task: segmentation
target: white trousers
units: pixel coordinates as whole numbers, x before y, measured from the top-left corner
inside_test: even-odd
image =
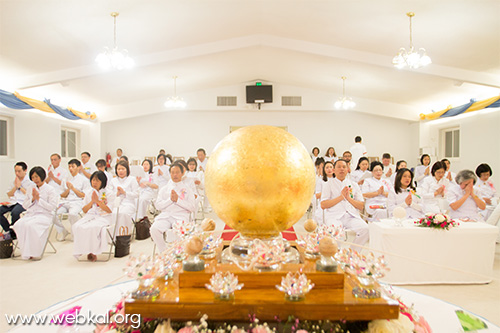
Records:
[[[341,217],[330,214],[327,211],[325,214],[325,225],[343,226],[346,230],[352,230],[356,233],[356,237],[353,242],[354,243],[359,245],[363,245],[367,243],[369,239],[369,231],[367,223],[359,217],[355,217],[347,213],[343,214]]]
[[[77,201],[68,201],[63,203],[61,207],[56,211],[57,215],[64,214],[68,213],[68,219],[72,227],[80,217],[79,214],[82,210],[83,206],[83,200],[79,200]],[[56,230],[59,233],[63,232],[64,228],[63,224],[58,217],[54,222]]]
[[[158,248],[160,254],[162,252],[167,248],[167,242],[172,242],[178,239],[178,236],[173,232],[172,227],[177,221],[177,219],[171,216],[166,217],[162,217],[158,216],[155,220],[150,229],[151,238],[152,238]],[[167,241],[165,241],[164,236],[165,231],[167,234]]]

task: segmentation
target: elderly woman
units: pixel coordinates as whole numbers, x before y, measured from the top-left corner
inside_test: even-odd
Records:
[[[447,193],[447,197],[451,210],[450,214],[452,218],[456,218],[464,220],[477,221],[483,221],[483,217],[479,214],[479,210],[484,210],[486,206],[485,202],[476,194],[474,188],[477,178],[473,171],[469,170],[462,170],[457,175],[455,179],[457,185],[451,184]]]

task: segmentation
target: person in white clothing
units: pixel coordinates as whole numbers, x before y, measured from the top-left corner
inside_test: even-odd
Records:
[[[391,164],[391,156],[389,153],[385,153],[382,155],[383,173],[382,178],[388,180],[390,180],[391,176],[396,173],[396,168],[394,164]]]
[[[24,162],[17,162],[14,167],[15,173],[15,177],[11,187],[7,194],[10,200],[9,204],[4,204],[0,206],[0,224],[6,234],[10,234],[11,239],[16,239],[15,232],[11,229],[11,225],[14,225],[20,217],[20,214],[25,211],[23,203],[26,198],[26,194],[34,184],[30,180],[27,174],[27,164]],[[11,212],[11,219],[10,223],[4,215],[8,212]]]
[[[324,158],[325,162],[328,161],[334,162],[338,159],[334,147],[328,147],[327,151]]]
[[[390,181],[393,186],[395,183],[395,178],[397,173],[400,169],[407,168],[407,162],[404,160],[398,160],[396,164],[395,173],[392,174],[390,178]],[[412,179],[413,181],[413,172],[412,174]],[[413,185],[414,187],[413,183],[412,181],[412,187]]]
[[[156,177],[157,183],[160,189],[165,186],[166,186],[170,178],[169,170],[169,166],[167,165],[166,164],[166,156],[163,154],[158,154],[157,159],[158,165],[154,167],[153,171]]]
[[[107,184],[106,186],[108,190],[109,191],[113,190],[113,185],[112,183],[113,175],[106,170],[106,161],[103,159],[99,159],[95,164],[97,171],[101,171],[106,175],[107,179]]]
[[[423,154],[420,159],[421,165],[417,166],[415,169],[415,181],[418,189],[418,187],[423,183],[426,178],[430,177],[431,171],[431,165],[430,167],[431,160],[429,155],[427,154]]]
[[[370,178],[371,177],[371,173],[369,170],[369,161],[367,157],[361,157],[359,160],[355,170],[351,172],[351,180],[361,186],[366,178]]]
[[[57,194],[60,195],[65,190],[62,184],[63,180],[68,177],[68,171],[61,166],[60,167],[61,159],[61,155],[55,153],[50,156],[51,163],[47,169],[45,182],[51,186],[55,189]]]
[[[350,177],[351,170],[358,164],[352,165],[351,161],[352,159],[352,155],[350,151],[345,151],[342,156],[342,160],[343,159],[347,162],[348,166],[348,170],[349,176]]]
[[[313,161],[314,164],[319,157],[320,159],[319,152],[320,154],[320,149],[318,147],[314,147],[312,150],[312,154],[311,157]]]
[[[138,187],[137,180],[133,177],[130,176],[130,170],[128,162],[121,160],[116,164],[115,170],[117,177],[113,178],[113,186],[116,191],[116,197],[120,199],[119,212],[117,220],[118,226],[118,230],[122,227],[126,227],[131,233],[132,227],[132,221],[135,215],[136,209],[136,201],[138,197]],[[115,219],[118,207],[114,207],[113,212],[113,219]]]
[[[450,185],[448,179],[444,178],[445,170],[445,165],[439,161],[432,166],[431,172],[431,176],[425,179],[417,188],[418,194],[422,197],[424,205],[424,213],[444,213],[448,208],[446,199],[446,195]]]
[[[147,209],[151,202],[155,198],[157,194],[157,190],[159,186],[156,183],[156,176],[153,171],[153,164],[151,160],[145,159],[142,164],[144,175],[136,178],[139,185],[139,196],[138,201],[137,216],[136,220],[139,221],[147,216]]]
[[[320,184],[319,191],[316,195],[317,195],[319,200],[321,200],[321,197],[323,189],[326,183],[334,179],[335,175],[334,174],[334,163],[330,161],[326,161],[323,165],[322,175],[320,180]],[[315,219],[318,224],[323,224],[325,223],[324,218],[324,211],[321,206],[320,204],[316,206],[315,216],[314,214]]]
[[[452,172],[451,169],[451,163],[447,158],[441,160],[441,162],[445,164],[446,170],[445,168],[445,173],[444,177],[448,179],[450,182],[455,183],[455,181],[456,173]]]
[[[416,193],[416,189],[413,185],[413,173],[408,168],[400,168],[396,174],[394,186],[389,193],[387,201],[388,205],[388,211],[390,216],[393,217],[394,208],[399,207],[403,207],[406,212],[406,217],[409,219],[416,219],[424,217],[423,208],[423,202],[421,197]]]
[[[105,251],[110,240],[107,234],[106,227],[112,223],[112,207],[115,197],[113,192],[107,189],[107,177],[103,171],[96,171],[90,176],[91,189],[87,190],[84,200],[83,211],[86,215],[75,223],[72,227],[72,233],[74,237],[74,244],[73,255],[77,258],[87,253],[87,260],[94,262],[97,260],[97,255]]]
[[[498,204],[499,199],[498,194],[494,185],[490,178],[492,174],[492,168],[487,164],[483,163],[478,166],[475,171],[478,178],[479,178],[474,186],[478,194],[486,204],[486,209],[481,211],[481,215],[483,215],[485,221],[487,220]]]
[[[321,194],[323,179],[323,171],[325,162],[323,158],[322,157],[318,157],[315,161],[316,174],[315,191],[311,201],[312,207],[312,214],[316,214],[317,210],[321,210],[319,203],[321,198]]]
[[[364,157],[362,156],[367,156],[367,151],[366,147],[362,144],[362,139],[360,136],[356,136],[355,139],[355,143],[349,150],[351,154],[352,158],[351,159],[351,165],[353,166],[358,164],[359,158]]]
[[[204,172],[202,171],[196,171],[197,169],[197,163],[195,158],[189,158],[187,162],[188,168],[188,169],[185,175],[186,175],[186,180],[190,181],[194,186],[196,191],[195,195],[198,201],[202,200],[204,196]]]
[[[359,245],[363,245],[368,241],[369,237],[368,227],[365,221],[362,220],[359,213],[363,208],[363,197],[358,185],[347,178],[348,170],[347,163],[344,159],[340,159],[335,162],[334,167],[335,178],[331,181],[327,182],[322,191],[321,206],[325,210],[325,224],[330,225],[342,226],[346,229],[356,231],[356,237],[353,242]]]
[[[68,168],[71,174],[62,182],[65,190],[61,195],[62,201],[59,208],[57,210],[57,215],[68,213],[68,220],[72,226],[79,218],[79,215],[82,210],[83,204],[83,199],[90,186],[89,180],[79,172],[81,164],[77,159],[73,159],[68,162]],[[58,233],[58,240],[62,241],[69,233],[62,224],[60,219],[58,217],[55,221],[55,227]]]
[[[483,217],[479,213],[480,210],[484,210],[486,206],[485,202],[474,192],[474,185],[477,179],[475,174],[470,170],[462,170],[457,175],[455,179],[456,183],[451,185],[447,194],[447,198],[451,209],[450,214],[451,218],[460,219],[463,221],[483,221]]]
[[[361,187],[361,190],[365,199],[365,211],[372,216],[367,219],[370,221],[377,221],[383,218],[388,218],[387,209],[387,198],[391,188],[390,182],[382,178],[383,174],[383,166],[381,162],[373,161],[370,166],[372,177],[366,179]]]
[[[196,208],[195,198],[190,186],[182,180],[182,170],[179,164],[174,163],[170,168],[171,182],[160,190],[155,206],[162,212],[157,216],[150,230],[151,237],[158,248],[160,253],[166,249],[166,243],[164,239],[163,234],[171,229],[174,223],[178,221],[189,221],[190,215]],[[170,241],[175,240],[175,235],[169,233],[166,238]]]
[[[205,149],[201,148],[200,147],[197,151],[197,159],[198,171],[202,171],[204,172],[206,171],[206,167],[208,160],[206,157],[206,153]]]
[[[89,179],[93,172],[97,170],[95,166],[90,162],[90,158],[91,156],[89,152],[84,152],[82,153],[81,154],[81,164],[80,173],[88,179]]]
[[[21,250],[21,257],[24,259],[31,259],[41,257],[46,242],[49,235],[49,229],[54,217],[54,213],[57,206],[58,194],[52,186],[45,184],[46,172],[42,167],[36,166],[31,169],[29,174],[31,181],[36,185],[26,192],[26,198],[22,205],[26,210],[25,215],[18,220],[16,224],[12,226],[17,236],[18,242],[18,246]]]
[[[116,157],[112,160],[111,165],[112,171],[115,170],[116,165],[123,155],[123,150],[120,148],[119,147],[116,151]]]

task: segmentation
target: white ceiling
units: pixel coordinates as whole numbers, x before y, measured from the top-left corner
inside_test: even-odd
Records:
[[[172,75],[179,75],[178,88],[184,93],[193,93],[207,89],[243,84],[258,79],[277,84],[301,87],[332,94],[332,101],[341,95],[341,76],[345,75],[348,95],[379,106],[389,102],[414,111],[414,115],[404,117],[418,120],[418,114],[466,103],[470,98],[482,99],[500,94],[500,0],[420,0],[416,1],[330,0],[219,0],[0,0],[0,89],[19,92],[33,98],[50,98],[54,104],[98,112],[106,120],[106,110],[133,103],[164,98],[172,93]],[[113,21],[110,14],[113,10],[120,13],[117,22],[118,46],[127,49],[136,62],[134,70],[118,72],[102,72],[93,59],[106,46],[112,46]],[[413,22],[413,39],[416,47],[425,47],[434,64],[414,71],[395,69],[390,62],[400,47],[409,47],[408,11],[416,12]],[[383,106],[372,110],[358,110],[384,115]],[[364,108],[371,109],[369,103],[364,103]]]

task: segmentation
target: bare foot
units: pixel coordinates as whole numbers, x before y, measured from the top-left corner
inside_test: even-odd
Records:
[[[97,256],[93,254],[89,254],[91,257],[90,261],[92,262],[96,262],[97,258]]]

